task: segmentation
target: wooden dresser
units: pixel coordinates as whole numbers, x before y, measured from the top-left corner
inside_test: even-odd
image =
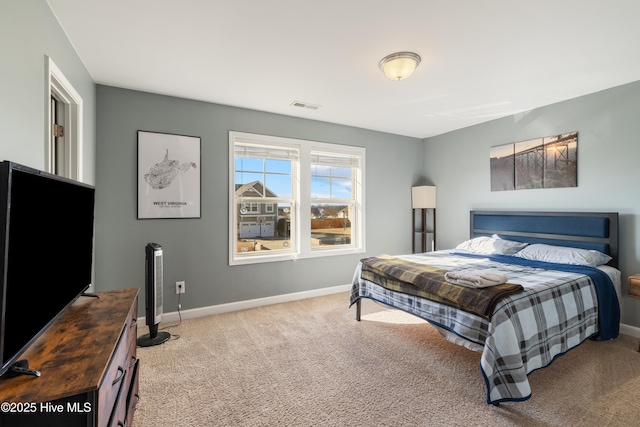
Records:
[[[136,353],[138,289],[124,289],[97,293],[101,298],[81,297],[64,311],[28,349],[20,358],[28,360],[30,367],[41,372],[41,377],[23,376],[0,380],[0,426],[6,427],[21,426],[131,426],[134,412],[138,399],[138,378],[139,364]]]

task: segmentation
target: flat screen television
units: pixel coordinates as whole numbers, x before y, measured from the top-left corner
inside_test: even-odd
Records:
[[[21,355],[64,309],[76,300],[91,285],[92,275],[95,189],[91,186],[26,167],[12,162],[0,162],[0,357],[1,366],[0,375],[4,375],[19,360]]]

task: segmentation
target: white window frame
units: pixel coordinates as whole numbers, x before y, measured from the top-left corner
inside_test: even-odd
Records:
[[[83,102],[82,98],[63,74],[51,58],[47,56],[45,61],[46,67],[46,106],[45,110],[46,116],[45,121],[46,125],[45,140],[45,171],[52,173],[56,172],[55,157],[55,143],[52,130],[51,100],[52,96],[59,101],[63,110],[62,114],[64,118],[63,127],[64,125],[64,149],[63,170],[58,170],[56,174],[79,181],[83,181],[83,165],[82,161],[83,153]]]
[[[230,131],[229,138],[229,265],[238,265],[330,256],[361,253],[365,252],[365,185],[364,181],[365,171],[365,148],[335,144]],[[235,143],[246,143],[293,147],[300,151],[296,170],[292,171],[293,179],[296,181],[293,186],[293,197],[295,201],[292,207],[295,211],[291,227],[296,231],[291,244],[293,251],[272,255],[267,252],[256,254],[236,254],[236,239],[238,235],[235,195]],[[352,224],[352,239],[350,244],[318,249],[311,246],[311,152],[323,151],[330,153],[357,156],[359,160],[359,167],[354,169],[354,186],[353,191],[355,206]]]

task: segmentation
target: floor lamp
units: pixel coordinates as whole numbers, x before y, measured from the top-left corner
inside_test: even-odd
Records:
[[[427,238],[429,234],[433,234],[432,246],[430,250],[436,250],[436,186],[418,186],[412,188],[412,215],[413,238],[412,243],[413,253],[416,253],[416,235],[420,235],[421,247],[420,252],[427,252]],[[433,220],[431,230],[427,224],[427,210],[433,209]],[[416,229],[416,210],[421,209],[421,224],[420,229]]]

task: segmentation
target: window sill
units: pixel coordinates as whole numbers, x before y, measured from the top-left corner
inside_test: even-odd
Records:
[[[288,261],[295,261],[299,259],[307,259],[325,257],[357,254],[365,252],[365,249],[357,248],[346,248],[342,249],[315,250],[311,252],[302,254],[291,254],[267,255],[234,259],[229,261],[230,266],[255,264],[262,263]]]

